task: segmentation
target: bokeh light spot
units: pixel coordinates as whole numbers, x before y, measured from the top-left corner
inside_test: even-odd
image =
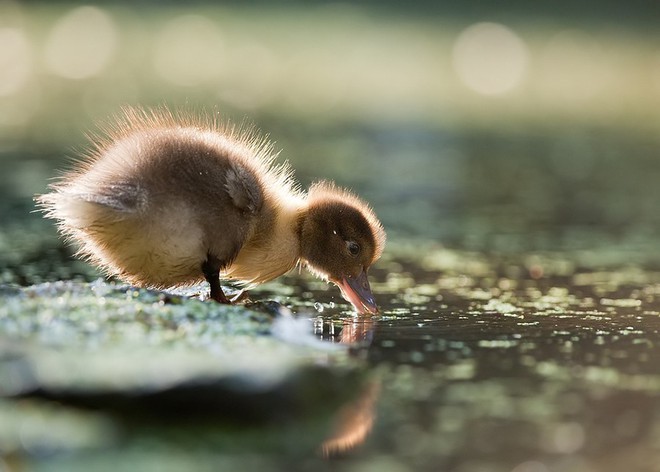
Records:
[[[528,66],[528,53],[524,41],[510,29],[501,24],[484,22],[471,25],[460,34],[453,47],[453,65],[462,82],[471,89],[481,94],[488,95],[499,95],[510,91],[521,84]]]
[[[184,15],[171,20],[160,33],[156,42],[153,61],[156,73],[166,80],[177,85],[186,86],[194,86],[209,82],[218,78],[222,71],[222,63],[223,41],[221,33],[215,24],[202,16],[194,15]]]
[[[99,8],[88,6],[82,6],[74,9],[62,17],[54,26],[46,43],[45,56],[46,64],[51,72],[62,77],[73,79],[86,79],[99,74],[106,68],[116,51],[118,43],[118,37],[115,25],[110,16]]]
[[[0,28],[0,72],[0,96],[5,96],[13,94],[22,88],[28,80],[31,68],[30,47],[28,40],[21,30],[14,28]]]
[[[607,88],[607,83],[613,76],[615,71],[608,66],[601,47],[594,37],[583,31],[577,30],[564,30],[553,36],[541,53],[539,59],[539,81],[545,92],[554,99],[570,102],[585,100],[595,96],[601,91]]]
[[[570,454],[577,451],[583,447],[585,440],[585,435],[583,427],[577,423],[572,422],[557,425],[554,432],[554,445],[557,452],[564,454]]]

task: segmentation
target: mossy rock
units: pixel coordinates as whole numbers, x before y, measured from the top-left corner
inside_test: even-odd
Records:
[[[302,440],[301,450],[312,450],[320,445],[335,411],[361,391],[365,378],[363,366],[349,355],[345,347],[322,342],[312,336],[312,322],[304,316],[295,319],[286,308],[276,303],[225,306],[178,294],[168,294],[97,281],[93,283],[59,282],[28,287],[0,286],[0,379],[0,411],[5,419],[0,426],[0,453],[29,464],[40,463],[43,457],[61,457],[58,453],[100,448],[110,454],[120,445],[133,444],[133,439],[149,437],[179,445],[187,441],[230,450],[277,450],[284,443]],[[280,334],[293,330],[299,335],[294,339]],[[134,452],[137,456],[145,452],[138,447]],[[68,459],[66,468],[76,466]]]

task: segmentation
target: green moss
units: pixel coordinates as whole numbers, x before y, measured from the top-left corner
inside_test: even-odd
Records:
[[[276,450],[287,444],[297,451],[316,451],[327,432],[331,415],[358,392],[364,380],[359,364],[350,360],[345,349],[319,343],[312,335],[312,321],[296,320],[276,305],[225,306],[177,295],[119,286],[99,280],[93,283],[57,282],[23,288],[3,286],[0,319],[0,401],[0,452],[39,461],[43,450],[51,454],[95,448],[111,456],[117,441],[150,437],[166,443],[184,444],[192,434],[198,447],[240,449]],[[277,325],[296,324],[296,339],[270,335],[274,320]],[[147,460],[149,448],[135,446],[136,462]],[[81,465],[64,460],[63,470]]]

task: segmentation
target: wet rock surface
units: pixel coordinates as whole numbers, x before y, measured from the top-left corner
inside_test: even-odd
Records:
[[[312,336],[312,321],[294,319],[289,311],[277,303],[252,303],[246,306],[223,306],[177,295],[135,289],[98,280],[92,283],[54,282],[24,288],[3,286],[3,302],[0,312],[0,409],[3,413],[0,428],[0,451],[12,464],[32,466],[56,463],[61,455],[68,457],[62,471],[74,466],[70,453],[110,449],[137,440],[174,434],[183,429],[203,442],[215,435],[232,435],[232,443],[250,449],[255,434],[267,449],[279,441],[278,428],[287,429],[292,424],[304,424],[308,435],[299,445],[312,454],[321,446],[332,412],[354,397],[363,382],[363,369],[348,360],[346,348],[320,342]],[[280,340],[282,334],[292,330],[297,333],[296,343]]]

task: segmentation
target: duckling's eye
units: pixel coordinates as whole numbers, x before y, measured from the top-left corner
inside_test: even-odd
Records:
[[[355,242],[351,241],[347,241],[346,243],[348,251],[349,251],[351,255],[356,256],[359,254],[360,250],[360,245]]]

